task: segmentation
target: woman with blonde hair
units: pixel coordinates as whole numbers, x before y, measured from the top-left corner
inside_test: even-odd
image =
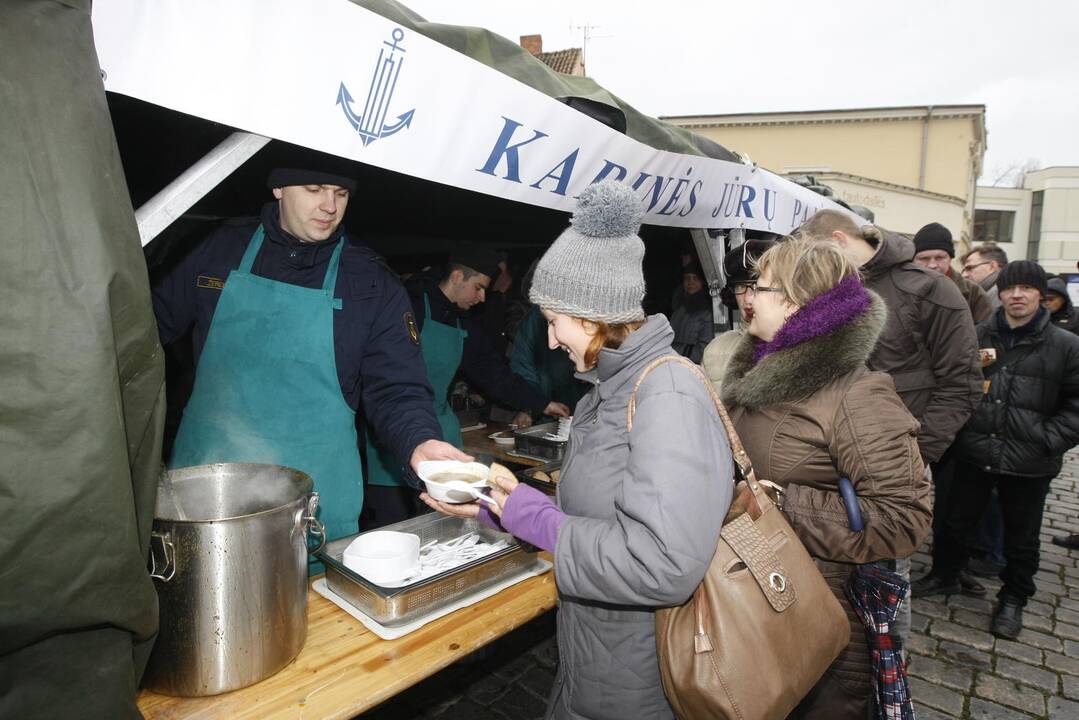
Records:
[[[638,385],[644,370],[658,359],[673,356],[671,326],[663,315],[645,317],[641,305],[645,289],[642,270],[643,244],[637,235],[642,213],[640,202],[628,185],[605,181],[582,191],[571,225],[553,244],[537,266],[529,297],[547,319],[549,346],[565,351],[592,388],[576,405],[556,501],[511,478],[497,478],[495,518],[484,505],[450,506],[423,496],[430,506],[447,513],[477,517],[553,553],[559,594],[558,635],[560,666],[547,711],[547,718],[667,719],[675,717],[662,689],[655,644],[655,609],[685,603],[701,581],[712,558],[733,491],[733,465],[727,437],[704,380],[690,367],[671,361],[658,366]],[[635,392],[636,406],[631,430],[628,424],[628,403]]]
[[[845,596],[844,587],[856,564],[910,557],[930,528],[929,488],[916,442],[918,424],[899,399],[889,374],[869,371],[865,365],[887,318],[883,299],[865,288],[857,270],[834,245],[790,238],[765,252],[757,261],[753,314],[747,333],[733,353],[722,384],[722,397],[759,477],[783,488],[778,504],[849,615],[851,631],[850,644],[790,717],[864,720],[872,698],[871,665],[864,629]],[[851,530],[848,509],[839,490],[841,477],[851,480],[865,529]]]

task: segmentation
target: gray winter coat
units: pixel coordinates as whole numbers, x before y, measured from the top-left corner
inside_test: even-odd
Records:
[[[675,351],[697,364],[701,363],[704,350],[714,336],[714,324],[713,314],[710,306],[693,308],[684,304],[674,310],[669,320],[674,333],[672,346]]]
[[[672,329],[663,315],[653,315],[616,350],[603,349],[596,369],[579,376],[595,385],[576,407],[558,493],[558,503],[569,517],[560,528],[554,558],[559,595],[558,642],[561,663],[548,710],[547,718],[634,720],[674,718],[662,689],[655,646],[654,609],[684,603],[699,584],[715,552],[723,520],[732,498],[733,464],[727,436],[705,385],[687,367],[671,362],[654,369],[639,390],[632,434],[626,429],[629,396],[642,369],[655,358],[671,354]]]

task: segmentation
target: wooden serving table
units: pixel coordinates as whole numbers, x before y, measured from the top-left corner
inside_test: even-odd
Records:
[[[488,423],[484,428],[462,432],[463,450],[472,455],[482,454],[492,456],[497,459],[528,466],[540,466],[547,461],[533,459],[528,457],[513,455],[507,451],[514,449],[512,445],[500,445],[489,437],[492,433],[510,430],[510,425],[503,423]]]
[[[333,603],[309,589],[308,598],[308,637],[297,659],[276,674],[259,683],[240,690],[211,697],[195,698],[173,698],[142,690],[136,701],[147,720],[318,719],[349,719],[377,705],[547,611],[556,605],[556,589],[553,571],[529,578],[473,605],[454,612],[394,641],[382,640]],[[541,553],[549,561],[550,554]]]

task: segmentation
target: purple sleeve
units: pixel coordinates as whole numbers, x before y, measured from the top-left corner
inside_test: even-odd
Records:
[[[488,528],[501,532],[507,532],[501,524],[497,516],[492,513],[489,506],[484,503],[480,503],[479,511],[475,519],[482,525]]]
[[[503,527],[514,536],[554,554],[559,530],[567,517],[549,497],[537,489],[522,483],[517,486],[509,496],[503,509],[501,521]]]

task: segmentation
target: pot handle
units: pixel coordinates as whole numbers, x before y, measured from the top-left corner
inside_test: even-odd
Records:
[[[307,505],[304,516],[301,519],[304,527],[305,537],[312,535],[316,537],[318,542],[317,546],[313,547],[307,543],[308,554],[314,554],[321,550],[326,541],[326,534],[324,525],[317,519],[317,512],[319,500],[319,493],[313,492],[308,495]]]
[[[176,574],[176,556],[175,549],[170,532],[164,532],[152,531],[150,541],[150,574],[151,578],[165,582],[171,581]],[[161,560],[158,559],[158,548],[160,548]]]

